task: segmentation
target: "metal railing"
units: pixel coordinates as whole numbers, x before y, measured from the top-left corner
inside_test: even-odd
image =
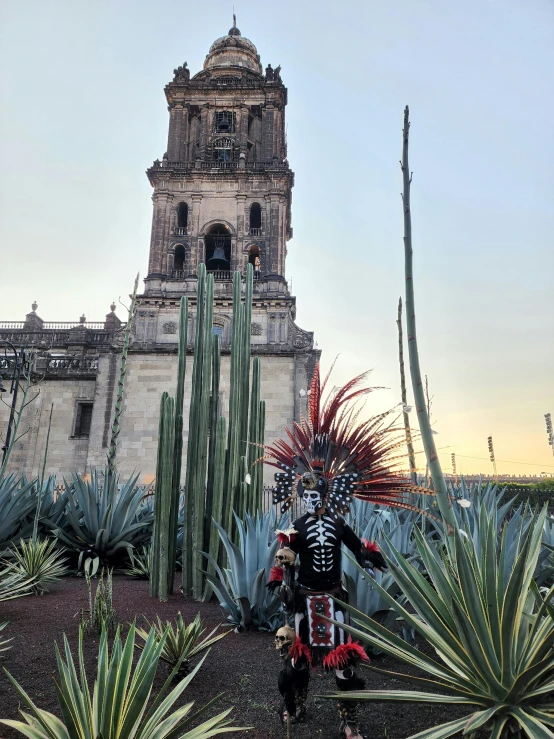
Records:
[[[208,169],[231,170],[239,169],[239,161],[224,162],[210,161],[162,161],[156,160],[152,165],[151,169],[159,170],[166,169],[186,170],[203,169]],[[243,168],[247,171],[264,170],[268,169],[286,171],[289,169],[288,164],[272,160],[273,161],[245,162]]]
[[[208,268],[207,272],[213,275],[215,281],[232,281],[233,277],[233,271],[213,270],[209,270]]]

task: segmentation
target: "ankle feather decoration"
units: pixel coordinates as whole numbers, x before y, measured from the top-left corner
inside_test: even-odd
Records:
[[[323,661],[323,667],[326,671],[337,670],[335,669],[344,670],[346,667],[353,666],[359,661],[369,661],[368,657],[361,645],[352,641],[350,636],[347,643],[340,645],[328,654]]]

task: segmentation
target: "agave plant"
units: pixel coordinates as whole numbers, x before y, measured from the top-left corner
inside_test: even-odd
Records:
[[[391,571],[415,612],[405,608],[377,584],[382,596],[405,621],[422,635],[435,652],[436,659],[405,643],[395,634],[364,614],[348,606],[354,625],[344,626],[351,634],[425,673],[425,677],[370,668],[396,679],[414,683],[423,690],[409,691],[383,690],[340,693],[341,700],[416,702],[469,705],[471,713],[412,736],[408,739],[446,739],[460,732],[468,736],[481,729],[491,739],[503,739],[518,733],[531,739],[545,739],[554,735],[548,727],[554,726],[554,622],[551,604],[554,588],[542,597],[533,577],[539,556],[546,509],[520,534],[513,559],[510,552],[513,545],[505,528],[499,542],[494,517],[490,518],[483,547],[476,547],[472,538],[455,534],[453,557],[445,550],[443,561],[437,560],[431,546],[416,528],[414,534],[427,576],[398,554],[387,560]]]
[[[5,646],[13,639],[4,639],[0,640],[0,652],[6,651],[12,647],[8,646]],[[5,622],[0,624],[0,631],[2,631],[8,624],[8,622]]]
[[[176,628],[169,620],[164,626],[158,615],[156,623],[147,622],[149,626],[149,631],[137,627],[137,635],[146,642],[152,630],[156,633],[158,640],[166,639],[160,656],[161,660],[167,663],[171,669],[178,665],[176,678],[182,678],[190,672],[190,660],[207,649],[218,640],[226,636],[227,632],[213,636],[219,627],[214,628],[203,640],[201,637],[205,629],[199,613],[193,621],[186,625],[179,611],[176,621]]]
[[[9,564],[4,563],[0,563],[0,603],[2,602],[31,594],[33,579],[22,575],[14,571],[13,567]]]
[[[278,595],[268,591],[265,586],[269,579],[277,548],[277,538],[268,546],[270,526],[274,520],[273,512],[254,516],[246,514],[244,522],[235,515],[240,547],[236,546],[222,527],[215,523],[225,549],[229,564],[228,568],[221,569],[210,555],[204,554],[215,568],[215,576],[208,576],[207,580],[218,598],[221,606],[227,612],[227,621],[240,628],[274,631],[283,621]]]
[[[80,630],[77,668],[74,661],[67,638],[64,634],[64,657],[56,645],[56,653],[59,675],[57,690],[62,719],[38,707],[14,678],[6,671],[10,680],[17,690],[27,711],[21,711],[24,721],[0,719],[5,724],[34,739],[68,739],[72,737],[83,739],[202,739],[246,728],[229,726],[228,709],[192,728],[194,722],[212,705],[212,701],[198,711],[192,712],[193,702],[175,709],[174,705],[201,667],[203,660],[168,693],[169,687],[179,667],[174,668],[158,695],[150,702],[154,680],[166,637],[159,640],[154,629],[150,632],[137,664],[133,667],[133,655],[135,643],[135,626],[132,625],[126,640],[123,644],[118,628],[110,655],[107,632],[103,632],[100,639],[96,676],[92,696],[87,682],[83,651],[83,634]]]
[[[144,487],[137,486],[138,474],[120,485],[118,475],[108,475],[106,469],[102,481],[97,471],[93,472],[89,482],[79,475],[74,474],[71,484],[66,483],[66,489],[64,495],[65,505],[65,522],[62,526],[46,519],[45,523],[50,525],[54,535],[70,549],[85,555],[91,559],[97,558],[103,563],[113,561],[123,550],[129,554],[133,547],[146,543],[151,537],[153,515],[150,507],[142,504],[145,493]]]
[[[25,520],[31,517],[36,507],[35,481],[28,482],[24,479],[18,480],[13,473],[0,482],[0,546],[6,546],[21,535]]]
[[[19,548],[13,547],[9,553],[14,561],[9,563],[10,570],[31,582],[31,592],[38,596],[49,591],[49,586],[58,581],[66,574],[68,569],[63,556],[65,549],[57,549],[57,539],[42,539],[33,540],[32,538],[27,540],[23,539],[20,540]]]
[[[373,586],[376,582],[393,597],[397,597],[400,593],[400,589],[394,579],[389,573],[385,573],[375,570],[373,576],[370,575],[358,565],[356,561],[347,555],[343,560],[344,581],[348,595],[348,602],[354,608],[379,622],[392,630],[396,618],[396,614],[382,596],[380,591]],[[371,653],[376,656],[381,651],[376,648],[372,648]]]
[[[152,564],[152,547],[151,545],[147,547],[145,545],[140,552],[131,551],[131,565],[122,571],[126,575],[138,579],[148,580],[150,576]]]

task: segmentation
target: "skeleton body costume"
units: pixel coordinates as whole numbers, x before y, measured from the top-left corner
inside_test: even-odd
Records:
[[[352,551],[360,565],[372,572],[372,567],[385,568],[386,563],[375,544],[360,540],[342,517],[348,512],[353,497],[384,505],[413,508],[406,499],[414,492],[429,492],[415,487],[389,469],[396,459],[395,453],[402,440],[397,430],[385,425],[386,413],[358,424],[353,399],[370,392],[370,388],[355,389],[365,375],[361,375],[333,393],[321,404],[321,397],[327,380],[320,384],[319,367],[316,367],[310,391],[308,419],[286,431],[291,444],[281,440],[267,450],[266,460],[280,470],[275,476],[274,501],[286,513],[296,494],[301,498],[307,513],[295,520],[290,530],[277,532],[280,546],[268,585],[272,589],[279,589],[283,604],[296,629],[294,641],[289,630],[287,644],[275,639],[284,662],[279,677],[279,689],[283,698],[280,714],[282,719],[304,720],[310,665],[320,663],[326,671],[334,671],[339,690],[360,690],[365,682],[355,674],[355,665],[368,659],[362,647],[351,640],[339,626],[347,620],[346,592],[342,587],[342,544]],[[363,739],[357,726],[355,701],[339,701],[340,735],[346,739]],[[327,618],[333,619],[338,625],[329,622]],[[299,559],[298,573],[295,563]]]

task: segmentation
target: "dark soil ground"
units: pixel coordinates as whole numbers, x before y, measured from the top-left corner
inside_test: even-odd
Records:
[[[231,633],[214,645],[202,669],[182,697],[182,703],[194,700],[198,708],[220,692],[226,693],[215,707],[221,710],[232,705],[233,725],[254,727],[251,731],[226,734],[234,739],[285,739],[285,734],[276,714],[280,699],[277,689],[277,675],[280,668],[280,660],[274,648],[273,635],[259,632]],[[53,645],[56,640],[61,645],[63,632],[67,635],[73,647],[77,644],[79,610],[88,608],[88,592],[84,578],[69,577],[53,587],[52,592],[41,597],[29,596],[0,604],[0,622],[10,621],[0,636],[4,638],[13,637],[12,648],[0,656],[0,661],[26,690],[39,707],[60,715],[54,687],[57,670]],[[158,614],[163,620],[174,619],[179,610],[187,622],[199,611],[209,629],[224,622],[220,608],[216,603],[201,604],[178,594],[171,596],[167,604],[148,597],[148,583],[119,576],[113,582],[114,602],[119,622],[125,626],[135,618],[140,622],[143,615],[152,620]],[[414,733],[467,713],[467,709],[441,705],[377,704],[366,703],[361,705],[360,724],[367,739],[405,739]],[[307,723],[293,726],[293,739],[335,739],[339,723],[335,703],[314,696],[335,690],[334,678],[318,669],[312,673]],[[3,673],[0,677],[0,718],[18,718],[19,696]],[[410,688],[406,685],[364,669],[368,689]],[[93,635],[85,637],[85,657],[89,677],[95,676],[98,638]],[[394,670],[400,668],[399,662],[387,657],[374,662],[380,667]],[[14,739],[23,735],[0,725],[0,739]],[[160,687],[168,672],[162,663],[154,686]]]

